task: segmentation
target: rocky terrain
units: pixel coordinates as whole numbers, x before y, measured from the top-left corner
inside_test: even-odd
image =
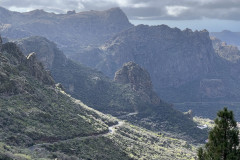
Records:
[[[240,57],[240,51],[237,46],[229,45],[225,42],[222,42],[221,40],[214,37],[210,37],[212,41],[213,45],[213,47],[216,53],[221,57],[227,60],[232,62],[233,63],[237,63],[239,61]]]
[[[104,11],[90,11],[77,13],[75,12],[69,12],[65,14],[59,14],[49,13],[42,10],[36,10],[24,13],[13,12],[1,7],[0,8],[0,31],[2,35],[11,39],[15,39],[27,37],[32,36],[43,36],[55,42],[67,55],[71,57],[71,54],[78,54],[81,49],[93,46],[97,46],[103,43],[114,35],[128,28],[132,27],[127,18],[120,8],[114,8]]]
[[[240,45],[240,33],[238,32],[233,32],[226,30],[225,30],[221,32],[211,32],[210,35],[219,39],[220,39],[225,42],[231,45],[234,45],[238,47],[239,49]]]
[[[193,32],[192,30],[188,29],[182,31],[176,28],[171,28],[165,25],[157,26],[151,26],[139,25],[120,33],[103,45],[97,49],[93,49],[81,54],[80,58],[75,60],[100,70],[109,76],[113,78],[115,73],[124,63],[132,61],[144,67],[150,74],[153,83],[154,89],[161,98],[170,102],[194,102],[209,101],[213,102],[226,101],[230,102],[239,100],[238,84],[238,65],[237,61],[239,52],[236,47],[230,46],[210,38],[207,30]],[[91,61],[92,57],[98,57],[98,63],[94,65],[95,60]]]
[[[159,105],[160,104],[160,100],[156,93],[153,90],[152,82],[149,74],[146,70],[140,67],[140,66],[133,62],[129,62],[125,64],[124,64],[122,68],[115,73],[114,81],[123,84],[130,84],[131,88],[135,91],[140,95],[142,100],[146,101],[151,104]]]

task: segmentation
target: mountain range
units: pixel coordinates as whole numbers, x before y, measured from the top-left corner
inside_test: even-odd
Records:
[[[186,115],[176,109],[184,111],[192,108],[197,114],[212,118],[212,114],[224,103],[231,104],[240,100],[239,62],[240,52],[236,46],[229,45],[206,30],[200,31],[193,31],[189,29],[182,30],[164,25],[154,26],[141,25],[133,26],[120,8],[114,8],[104,11],[90,11],[77,13],[73,10],[63,14],[48,13],[42,10],[36,10],[24,13],[14,12],[0,7],[0,33],[7,38],[0,39],[0,120],[0,159],[125,159],[190,159],[195,157],[196,149],[196,143],[203,143],[207,137],[207,129],[199,129],[195,123],[190,110]]]
[[[55,42],[66,55],[71,56],[72,53],[77,53],[84,48],[91,46],[97,46],[102,44],[114,35],[124,30],[133,26],[134,25],[130,24],[127,17],[120,8],[114,8],[104,11],[89,11],[77,13],[75,12],[69,12],[65,14],[59,14],[49,13],[42,10],[36,10],[28,12],[22,13],[17,12],[13,12],[1,7],[0,10],[0,31],[2,36],[6,37],[10,39],[14,39],[25,38],[31,36],[43,36]]]
[[[212,44],[216,43],[210,38],[209,34],[206,30],[194,32],[188,29],[182,31],[176,28],[171,28],[165,25],[157,26],[151,26],[139,25],[126,30],[118,34],[106,43],[96,49],[89,50],[81,54],[81,56],[76,55],[74,58],[75,60],[100,70],[110,77],[114,77],[115,72],[124,62],[133,61],[142,66],[149,72],[152,79],[155,90],[161,98],[170,102],[178,103],[189,102],[198,102],[239,101],[239,93],[237,88],[239,88],[238,71],[238,64],[239,49],[225,45],[225,51],[221,43],[221,50]],[[95,59],[95,57],[100,57],[96,64],[93,64],[97,61],[90,59]]]
[[[1,8],[2,15],[9,18],[1,19],[2,27],[1,31],[3,36],[7,36],[10,40],[18,38],[22,38],[34,35],[39,35],[44,36],[57,43],[59,47],[70,59],[101,71],[108,76],[113,79],[116,71],[120,69],[123,64],[132,61],[140,65],[148,71],[153,82],[154,89],[163,100],[176,103],[191,102],[200,102],[239,101],[239,93],[237,87],[239,89],[237,64],[238,49],[236,48],[225,54],[225,57],[213,47],[214,41],[210,38],[209,34],[206,30],[194,32],[188,29],[182,31],[176,28],[171,28],[165,25],[157,26],[148,26],[144,25],[134,26],[130,24],[126,16],[119,8],[115,8],[104,11],[92,11],[76,13],[71,11],[67,14],[58,14],[49,13],[39,10],[23,13],[12,12],[5,9]],[[30,32],[24,36],[18,36],[23,30]],[[96,32],[90,29],[92,24],[95,28]],[[96,38],[96,41],[92,40],[88,41],[89,38]],[[68,29],[63,29],[66,24]],[[65,44],[68,49],[63,49]],[[95,32],[97,36],[91,35]],[[66,40],[70,42],[64,44]],[[227,55],[232,53],[234,55]],[[230,57],[233,59],[226,58]]]

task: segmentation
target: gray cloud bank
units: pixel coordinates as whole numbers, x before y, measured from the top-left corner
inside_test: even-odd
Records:
[[[189,20],[206,18],[213,19],[236,20],[240,20],[240,0],[0,0],[0,6],[4,7],[8,9],[22,12],[37,9],[43,9],[46,11],[58,13],[64,13],[69,10],[76,10],[77,12],[89,10],[102,10],[107,9],[113,7],[121,7],[130,19],[135,19],[174,20]]]

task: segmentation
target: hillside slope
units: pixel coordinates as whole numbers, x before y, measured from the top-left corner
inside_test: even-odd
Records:
[[[109,116],[103,114],[88,107],[78,100],[72,98],[63,91],[60,84],[55,86],[54,82],[49,73],[45,71],[42,64],[36,61],[36,54],[32,53],[26,57],[21,52],[15,44],[12,43],[0,44],[0,111],[0,159],[8,160],[51,159],[79,160],[88,159],[111,160],[119,160],[123,159],[127,160],[144,159],[189,159],[194,158],[196,150],[196,146],[192,145],[185,141],[171,138],[161,132],[155,133]]]
[[[80,99],[87,105],[104,113],[106,113],[126,119],[130,117],[123,116],[132,113],[139,113],[128,120],[132,122],[140,126],[144,125],[146,127],[154,131],[169,131],[175,134],[179,134],[188,139],[200,141],[204,139],[206,132],[198,129],[195,123],[183,115],[182,113],[175,110],[168,104],[160,100],[158,96],[153,91],[152,83],[148,72],[140,67],[134,67],[130,75],[134,75],[136,82],[141,84],[136,84],[134,88],[130,83],[119,83],[117,76],[115,82],[112,81],[106,77],[100,72],[83,66],[73,62],[65,57],[61,51],[57,48],[55,44],[44,38],[38,37],[32,37],[20,40],[16,42],[24,52],[26,54],[35,51],[38,58],[51,72],[56,82],[61,83],[69,94],[78,99]],[[142,117],[146,118],[144,121],[138,119]],[[146,122],[148,117],[150,122]],[[52,62],[50,66],[48,62]],[[125,72],[128,73],[128,68]],[[132,79],[134,77],[128,77]],[[141,89],[136,89],[140,87]]]
[[[78,103],[74,99],[63,93],[61,89],[55,86],[54,82],[49,73],[45,71],[41,63],[36,62],[35,54],[31,54],[27,57],[24,56],[14,43],[7,43],[0,46],[1,50],[0,55],[0,81],[0,104],[1,108],[0,117],[0,139],[1,145],[5,146],[4,151],[0,150],[0,155],[4,155],[4,153],[13,158],[19,156],[16,154],[10,154],[11,147],[29,147],[37,143],[50,142],[55,142],[78,137],[82,137],[101,134],[109,132],[109,126],[117,123],[116,120],[111,120],[111,118],[103,114]],[[19,153],[20,156],[21,151]]]

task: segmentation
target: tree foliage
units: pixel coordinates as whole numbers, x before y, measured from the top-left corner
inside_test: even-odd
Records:
[[[229,110],[225,107],[224,109],[218,112],[217,117],[215,121],[215,127],[209,132],[209,136],[208,141],[205,146],[204,148],[200,148],[198,151],[198,159],[201,160],[235,160],[240,159],[239,150],[239,141],[238,136],[239,132],[238,130],[236,121],[234,120],[234,116],[232,111],[227,111]]]

